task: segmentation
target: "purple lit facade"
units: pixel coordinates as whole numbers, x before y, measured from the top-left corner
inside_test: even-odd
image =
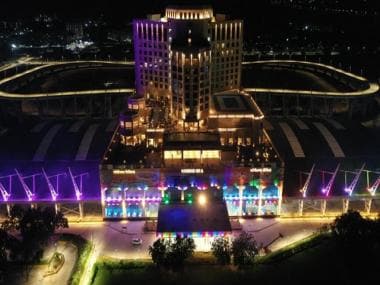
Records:
[[[9,168],[5,169],[3,168],[0,174],[0,182],[9,194],[8,202],[25,201],[67,201],[90,200],[100,200],[100,195],[99,164],[95,162],[75,163],[77,162],[59,162],[55,161],[53,162],[34,163],[28,162],[19,162],[16,164],[7,163]],[[70,176],[69,167],[74,176],[86,173],[82,180],[82,195],[77,195],[73,182]],[[27,187],[33,194],[29,196],[20,179],[16,174],[17,169]],[[43,168],[49,178],[50,188],[43,173]],[[79,187],[81,182],[79,176],[75,179]],[[11,185],[9,185],[9,176],[12,176],[11,181]],[[59,178],[53,177],[60,173]],[[55,192],[52,193],[52,186]]]

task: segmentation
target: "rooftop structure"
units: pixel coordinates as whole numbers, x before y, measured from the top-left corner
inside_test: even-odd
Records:
[[[15,129],[10,129],[1,135],[0,144],[0,181],[9,191],[8,201],[26,201],[31,199],[37,201],[92,200],[100,199],[100,193],[99,166],[116,129],[117,124],[116,120],[90,120],[59,120],[45,121],[33,123],[26,122]],[[29,190],[34,194],[30,198],[27,190]],[[6,178],[14,176],[9,183]]]

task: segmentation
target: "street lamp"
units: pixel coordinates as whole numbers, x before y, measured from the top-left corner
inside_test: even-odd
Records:
[[[198,200],[199,204],[202,206],[204,206],[207,202],[206,196],[204,194],[200,194]]]

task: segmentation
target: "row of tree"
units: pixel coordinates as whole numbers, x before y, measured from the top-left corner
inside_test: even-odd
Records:
[[[195,244],[193,238],[182,238],[177,236],[174,241],[161,238],[155,241],[152,246],[149,246],[149,253],[151,256],[154,263],[159,267],[163,267],[167,269],[177,270],[182,268],[185,260],[193,255],[195,248]]]
[[[231,264],[231,260],[238,268],[242,268],[253,265],[255,257],[258,253],[258,249],[254,237],[250,234],[243,231],[240,235],[231,242],[229,239],[221,237],[214,240],[212,244],[212,252],[216,259],[218,264],[225,265]],[[185,260],[193,255],[195,248],[195,244],[193,239],[188,237],[184,238],[177,236],[174,240],[168,239],[159,239],[154,242],[152,246],[149,247],[149,253],[151,256],[154,263],[159,267],[163,267],[167,269],[176,270],[183,268]]]
[[[217,260],[218,263],[222,265],[226,265],[230,264],[232,259],[234,265],[238,266],[238,268],[242,268],[253,265],[255,257],[258,253],[257,243],[252,235],[244,231],[230,243],[230,239],[222,238],[218,238],[213,241],[211,249],[213,254]]]

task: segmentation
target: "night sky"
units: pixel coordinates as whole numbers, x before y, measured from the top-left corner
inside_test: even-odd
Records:
[[[37,0],[23,0],[17,1],[13,0],[2,0],[0,12],[0,17],[4,18],[25,17],[34,15],[43,12],[52,13],[60,16],[72,18],[80,17],[95,16],[101,14],[114,17],[118,19],[122,18],[126,19],[138,16],[143,16],[148,13],[163,12],[165,7],[169,4],[210,4],[216,8],[217,12],[240,15],[245,12],[249,12],[253,7],[257,11],[267,0],[254,1],[240,0],[207,0],[203,1],[173,0],[119,0],[66,0],[62,1],[58,0],[51,1]]]

